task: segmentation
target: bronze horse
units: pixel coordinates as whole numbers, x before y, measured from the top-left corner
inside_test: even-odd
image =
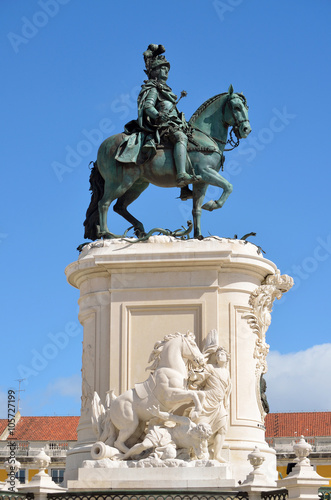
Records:
[[[231,84],[228,92],[217,95],[204,102],[192,116],[188,123],[193,127],[192,145],[189,142],[188,155],[190,167],[198,180],[193,183],[193,208],[194,238],[201,238],[201,208],[211,211],[222,207],[233,189],[231,183],[218,173],[221,167],[223,151],[227,142],[228,128],[232,127],[237,139],[246,138],[251,131],[248,115],[248,108],[245,97],[241,94],[234,93]],[[162,187],[176,187],[176,172],[171,148],[158,149],[156,155],[141,165],[130,163],[126,164],[120,163],[115,159],[116,152],[126,134],[122,133],[107,138],[101,145],[98,152],[97,161],[92,170],[90,179],[92,195],[91,202],[86,214],[85,227],[85,237],[94,240],[98,238],[112,238],[116,236],[108,230],[107,215],[110,204],[117,199],[113,208],[115,212],[123,216],[133,227],[137,236],[143,236],[145,232],[143,224],[127,211],[127,207],[147,188],[150,183]],[[209,185],[219,187],[224,190],[218,200],[211,200],[203,205],[204,198]]]

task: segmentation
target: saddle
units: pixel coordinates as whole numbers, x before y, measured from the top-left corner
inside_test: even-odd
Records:
[[[194,151],[209,153],[220,152],[214,139],[203,132],[197,129],[191,128],[190,134],[187,134],[188,140],[187,152]],[[156,150],[173,149],[173,144],[168,140],[163,140],[161,143],[156,145]]]
[[[140,399],[144,399],[150,395],[152,393],[156,386],[154,378],[152,374],[150,374],[147,380],[141,383],[136,383],[134,388],[135,388],[137,394]]]
[[[170,149],[171,151],[174,146],[169,140],[164,139],[159,143],[156,142],[152,134],[142,131],[135,130],[132,124],[129,128],[127,123],[125,130],[126,135],[118,147],[115,157],[116,160],[122,163],[132,163],[140,165],[148,161],[159,151]],[[217,152],[222,155],[217,145],[216,141],[206,134],[197,129],[191,128],[187,135],[188,139],[187,152],[195,151],[209,154]]]
[[[148,398],[151,407],[152,406],[159,407],[161,411],[167,411],[167,409],[157,398],[154,393],[156,386],[155,380],[153,374],[150,374],[147,380],[141,383],[137,383],[134,388],[139,399],[144,399]]]

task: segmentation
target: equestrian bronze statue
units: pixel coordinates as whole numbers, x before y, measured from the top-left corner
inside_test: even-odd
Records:
[[[231,127],[230,142],[234,147],[251,132],[248,116],[248,107],[244,95],[234,92],[231,84],[227,92],[219,94],[206,100],[197,110],[187,122],[183,113],[178,112],[177,105],[179,100],[167,83],[170,65],[163,54],[165,50],[162,45],[150,45],[144,55],[147,77],[138,96],[138,119],[128,123],[122,133],[107,138],[101,145],[90,176],[92,196],[84,224],[85,228],[85,237],[91,239],[117,237],[108,229],[107,218],[109,206],[115,199],[114,211],[122,216],[133,226],[136,236],[142,237],[146,234],[143,224],[126,209],[151,183],[160,187],[178,187],[182,188],[181,199],[193,198],[193,212],[194,238],[201,238],[201,209],[212,211],[222,207],[232,191],[232,184],[219,174],[224,161],[223,152],[228,141],[228,132]],[[220,198],[203,203],[209,184],[223,189]],[[233,141],[232,132],[236,135],[237,143]],[[181,97],[187,94],[183,90]],[[187,187],[192,184],[192,191]]]

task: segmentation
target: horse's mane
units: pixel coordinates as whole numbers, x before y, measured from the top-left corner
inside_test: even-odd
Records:
[[[218,99],[223,96],[229,93],[225,92],[214,96],[208,99],[196,110],[192,116],[189,121],[190,123],[194,123],[194,122],[206,108]],[[247,102],[245,96],[241,93],[235,93],[237,95],[241,98],[246,108],[248,109]]]
[[[166,335],[162,341],[159,341],[155,343],[153,350],[150,355],[148,362],[149,363],[153,362],[152,365],[147,367],[146,370],[151,370],[152,374],[158,366],[160,359],[161,354],[166,343],[170,340],[171,340],[180,336],[183,337],[189,337],[189,339],[194,340],[194,336],[193,333],[189,332],[188,331],[185,335],[179,332],[174,332],[176,333]]]
[[[194,122],[207,107],[215,101],[222,96],[226,94],[227,93],[222,93],[217,95],[216,95],[208,99],[202,104],[200,106],[195,112],[192,116],[189,121],[190,123]]]

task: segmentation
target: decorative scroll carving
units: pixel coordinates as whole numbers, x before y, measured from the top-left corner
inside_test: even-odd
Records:
[[[271,321],[271,315],[273,304],[275,299],[280,299],[284,293],[291,289],[293,285],[293,278],[287,275],[281,275],[278,269],[274,275],[268,275],[260,286],[252,292],[249,298],[250,312],[242,316],[247,320],[248,324],[257,336],[254,349],[253,356],[257,361],[256,366],[257,383],[256,385],[258,404],[263,418],[266,414],[261,400],[260,381],[260,376],[267,372],[267,366],[266,357],[270,347],[266,342],[266,332],[270,325]]]
[[[270,346],[265,341],[266,332],[271,322],[271,314],[273,305],[275,298],[280,299],[284,293],[288,291],[293,285],[293,278],[287,275],[281,275],[278,269],[274,275],[268,275],[260,286],[251,293],[249,300],[251,311],[242,317],[247,320],[249,325],[257,336],[254,353],[254,358],[258,360],[256,369],[258,373],[266,373],[267,369],[266,358]]]

